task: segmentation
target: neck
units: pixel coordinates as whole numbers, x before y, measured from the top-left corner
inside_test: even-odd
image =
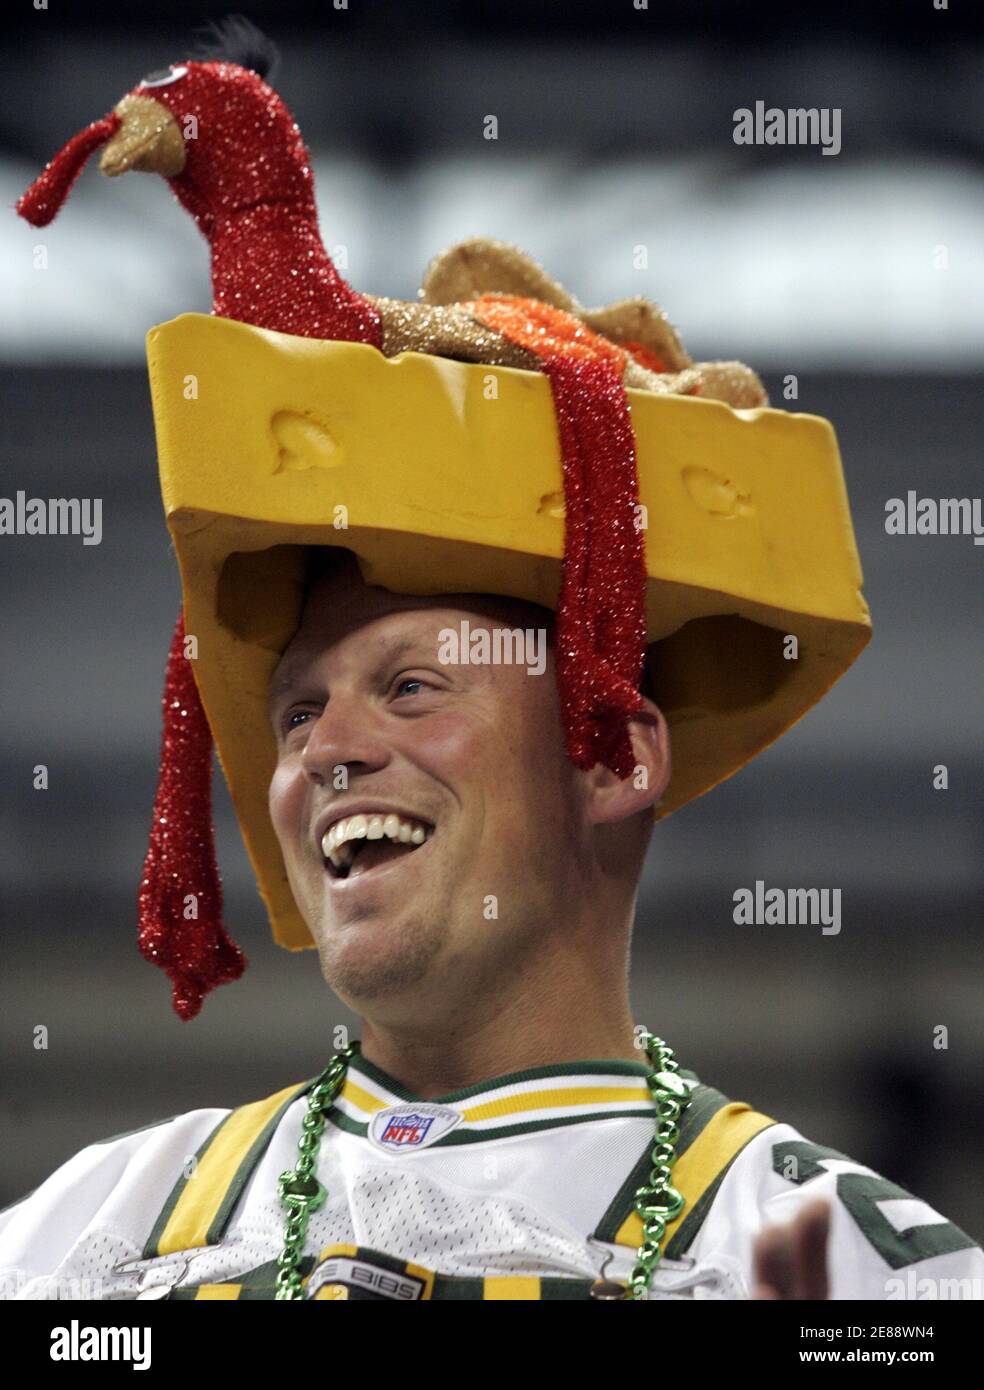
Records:
[[[515,963],[512,970],[499,971],[495,989],[474,987],[437,1018],[431,1009],[417,1009],[409,1020],[362,1017],[361,1054],[421,1099],[430,1099],[501,1076],[536,1067],[588,1060],[646,1061],[645,1053],[635,1046],[635,1025],[628,996],[626,960],[629,921],[620,933],[609,919],[606,936],[596,922],[581,935],[567,922],[557,950],[541,949],[534,959]]]

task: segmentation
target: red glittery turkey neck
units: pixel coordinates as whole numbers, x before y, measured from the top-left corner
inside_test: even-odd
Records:
[[[187,62],[179,79],[146,92],[170,111],[181,130],[196,130],[195,138],[185,138],[186,160],[181,173],[167,180],[178,199],[191,214],[210,245],[214,314],[297,336],[365,342],[380,348],[383,329],[378,311],[342,279],[324,248],[319,229],[311,161],[295,120],[278,94],[255,73],[230,62]]]

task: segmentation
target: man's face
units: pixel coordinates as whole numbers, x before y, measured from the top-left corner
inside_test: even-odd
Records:
[[[404,597],[365,583],[351,562],[312,586],[299,628],[271,682],[271,717],[278,744],[278,763],[270,788],[270,810],[295,900],[316,941],[326,982],[354,1009],[372,1001],[375,1016],[402,1015],[412,998],[414,1010],[445,1006],[450,992],[480,998],[493,992],[496,972],[521,970],[525,954],[536,949],[544,920],[562,927],[563,901],[577,886],[577,856],[586,833],[578,774],[565,753],[551,649],[541,674],[531,674],[525,664],[443,664],[438,658],[441,629],[537,627],[550,615],[535,606],[475,596]],[[434,828],[421,847],[370,855],[380,862],[346,878],[336,877],[322,851],[321,828],[364,801],[383,814],[386,808]]]

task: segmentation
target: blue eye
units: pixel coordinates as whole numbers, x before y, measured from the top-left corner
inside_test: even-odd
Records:
[[[283,731],[285,735],[302,726],[297,721],[318,716],[315,711],[302,709],[292,709],[283,715]],[[395,686],[397,698],[405,686],[417,686],[423,689],[429,687],[429,683],[420,678],[408,677],[399,680]]]

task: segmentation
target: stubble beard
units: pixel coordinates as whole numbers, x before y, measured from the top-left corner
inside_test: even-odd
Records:
[[[441,915],[412,914],[393,926],[389,935],[383,930],[384,941],[364,950],[358,934],[364,929],[357,922],[341,929],[331,926],[319,929],[316,939],[323,978],[336,995],[358,1011],[363,1003],[411,991],[426,978],[444,941],[445,925]],[[379,927],[372,927],[373,934],[380,935]]]

